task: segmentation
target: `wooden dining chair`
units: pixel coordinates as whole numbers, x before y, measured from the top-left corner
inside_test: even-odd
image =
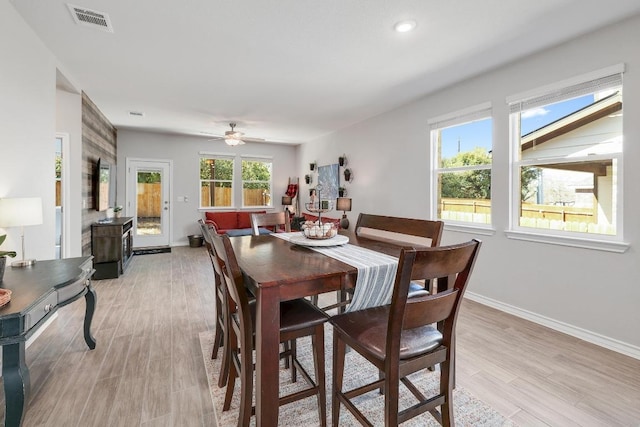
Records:
[[[228,323],[227,316],[228,295],[223,280],[221,268],[214,251],[212,235],[217,234],[215,226],[200,219],[198,222],[200,226],[206,248],[212,265],[215,290],[215,313],[216,317],[214,343],[211,358],[215,359],[218,357],[219,349],[223,347],[223,354],[221,364],[221,368],[218,381],[218,386],[222,387],[226,384],[228,376],[230,361],[230,354],[227,350],[229,337],[227,327]]]
[[[418,245],[432,247],[436,247],[440,245],[441,240],[444,227],[444,221],[439,221],[376,215],[361,213],[358,218],[355,229],[356,235],[374,239],[389,240],[405,245]],[[433,281],[423,281],[421,282],[413,281],[410,285],[409,297],[419,296],[436,291]],[[441,281],[440,285],[442,288],[446,287],[446,281]]]
[[[438,221],[398,217],[376,215],[360,213],[355,228],[355,235],[377,240],[391,241],[399,245],[417,245],[429,247],[436,247],[440,245],[444,226],[443,221]],[[409,297],[413,297],[425,295],[433,292],[432,281],[417,280],[410,283]],[[353,289],[343,289],[337,292],[337,303],[323,307],[324,311],[336,308],[343,312],[345,307],[350,303],[350,298],[353,293]],[[313,297],[312,302],[316,302],[318,297]],[[447,285],[442,280],[443,287]]]
[[[452,391],[455,385],[455,328],[460,305],[481,244],[477,239],[466,243],[434,248],[403,248],[400,255],[391,304],[337,315],[329,319],[334,328],[333,343],[333,374],[332,425],[339,426],[340,405],[344,405],[362,425],[372,425],[352,402],[353,398],[381,388],[385,396],[384,421],[385,426],[395,426],[428,410],[443,426],[453,425],[453,408]],[[346,345],[356,351],[382,372],[382,378],[352,390],[343,390]],[[440,364],[440,385],[437,396],[425,397],[406,376],[412,373],[431,367]],[[414,278],[434,278],[449,277],[450,288],[436,294],[413,298],[408,297],[409,285]],[[400,381],[416,398],[419,402],[400,411],[399,406]]]
[[[265,213],[252,213],[250,217],[253,235],[259,235],[260,231],[259,228],[266,228],[273,232],[283,231],[287,232],[291,232],[291,222],[288,210],[283,212]]]
[[[214,252],[222,269],[222,276],[227,286],[228,293],[237,310],[229,319],[229,347],[231,355],[231,363],[223,407],[223,411],[229,409],[235,386],[236,379],[240,378],[241,384],[239,417],[238,426],[248,426],[252,414],[256,408],[252,408],[253,384],[253,357],[256,309],[255,300],[249,300],[242,272],[238,265],[233,248],[228,235],[214,235],[213,240]],[[280,358],[292,358],[292,382],[296,381],[296,371],[300,373],[311,387],[280,397],[279,404],[283,405],[316,395],[318,402],[320,424],[326,427],[326,396],[324,342],[324,324],[329,316],[304,299],[283,301],[280,305],[280,343],[293,343],[281,353]],[[310,335],[315,369],[315,382],[295,356],[295,340]]]

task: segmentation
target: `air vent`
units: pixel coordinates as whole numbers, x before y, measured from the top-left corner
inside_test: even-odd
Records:
[[[129,115],[131,116],[138,117],[144,117],[144,113],[143,112],[133,111],[129,111]]]
[[[113,29],[109,17],[106,13],[95,11],[70,4],[67,4],[75,22],[78,24],[92,27],[104,31],[113,33]]]

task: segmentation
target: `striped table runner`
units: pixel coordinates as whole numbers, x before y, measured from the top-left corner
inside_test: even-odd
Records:
[[[393,286],[397,269],[398,259],[394,257],[361,247],[349,244],[339,246],[325,247],[308,247],[311,249],[357,268],[358,272],[354,294],[351,302],[347,307],[346,311],[354,311],[390,303],[393,291]],[[292,237],[300,234],[300,231],[290,233],[276,233],[271,235],[289,241]]]

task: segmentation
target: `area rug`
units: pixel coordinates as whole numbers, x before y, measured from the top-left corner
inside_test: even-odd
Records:
[[[237,426],[240,387],[239,380],[236,385],[230,411],[222,411],[225,388],[218,388],[217,383],[220,367],[222,348],[217,359],[211,359],[211,351],[213,344],[214,332],[207,331],[200,333],[200,342],[218,427]],[[487,427],[514,426],[512,422],[462,388],[457,387],[454,393],[454,416],[457,426],[483,426]],[[317,397],[314,396],[279,408],[279,426],[310,426],[319,425],[317,405]],[[377,370],[354,351],[347,352],[345,364],[345,389],[351,389],[377,378],[378,374]],[[377,426],[383,426],[384,397],[375,391],[359,397],[356,404],[363,413]],[[331,328],[328,324],[325,328],[327,403],[327,423],[331,425],[331,383],[332,379],[331,358]],[[426,394],[438,388],[439,372],[422,371],[409,378]],[[289,370],[285,369],[281,362],[280,377],[280,396],[308,387],[303,378],[299,374],[297,383],[291,383]],[[313,361],[310,350],[310,339],[306,338],[298,340],[298,352],[301,363],[313,378]],[[403,424],[403,426],[440,426],[432,416],[426,413]],[[408,407],[417,402],[408,390],[401,385],[400,409]],[[361,426],[348,411],[342,407],[340,418],[340,426]],[[251,425],[255,426],[255,417],[251,418]]]

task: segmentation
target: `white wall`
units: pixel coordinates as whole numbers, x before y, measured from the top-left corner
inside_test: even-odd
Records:
[[[55,110],[56,72],[55,59],[7,0],[0,0],[0,188],[0,197],[42,197],[44,225],[25,227],[26,258],[51,259],[55,253],[55,177],[54,172],[55,150]],[[7,229],[8,239],[3,245],[4,250],[15,249],[20,257],[20,229]]]
[[[428,96],[396,110],[303,145],[299,153],[299,174],[308,173],[308,161],[317,160],[320,165],[337,162],[338,155],[346,153],[355,178],[347,187],[355,210],[348,215],[353,225],[359,212],[429,218],[431,204],[429,196],[430,162],[428,119],[488,101],[492,102],[494,122],[493,181],[493,222],[496,232],[490,235],[444,231],[444,245],[477,237],[484,241],[469,289],[469,295],[537,321],[640,358],[640,298],[638,250],[640,227],[640,203],[637,184],[640,180],[640,119],[640,58],[637,43],[640,38],[640,16],[582,37]],[[628,66],[624,75],[624,184],[624,238],[632,247],[623,254],[513,240],[508,239],[504,232],[508,227],[508,181],[509,175],[508,108],[505,97],[623,62]]]
[[[125,166],[127,158],[140,158],[173,160],[172,205],[172,222],[171,245],[188,245],[187,235],[200,233],[197,220],[203,216],[199,208],[199,152],[269,156],[273,156],[273,179],[272,198],[275,210],[281,210],[281,197],[285,192],[289,177],[294,174],[297,162],[295,146],[281,145],[265,143],[248,143],[235,147],[229,147],[222,141],[207,141],[204,137],[184,136],[119,129],[118,133],[117,154],[117,203],[124,206],[126,198],[126,175]],[[188,202],[178,201],[178,197],[187,196]]]

